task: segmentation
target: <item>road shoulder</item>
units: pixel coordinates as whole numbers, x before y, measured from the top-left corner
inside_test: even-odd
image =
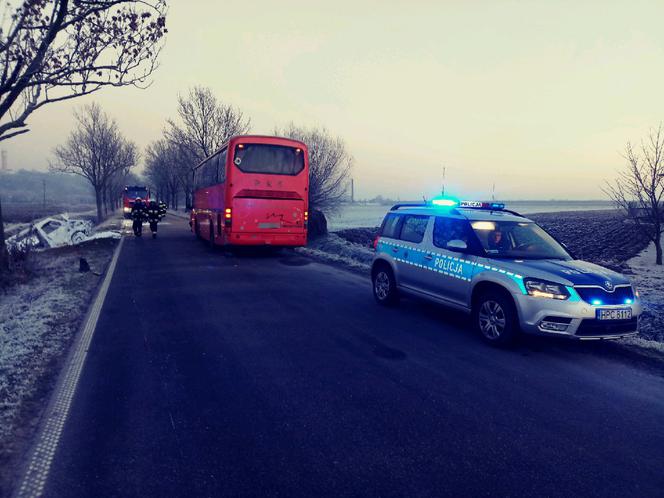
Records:
[[[0,350],[2,369],[0,373],[0,483],[0,495],[7,495],[17,476],[20,462],[35,435],[60,373],[67,364],[66,358],[72,345],[80,334],[82,324],[118,244],[116,239],[99,239],[78,245],[31,254],[29,271],[23,281],[5,289],[0,298],[0,340],[2,344]],[[80,272],[80,258],[84,258],[92,271]]]

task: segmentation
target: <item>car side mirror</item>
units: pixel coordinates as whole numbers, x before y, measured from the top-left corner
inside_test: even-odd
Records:
[[[458,239],[455,239],[451,240],[447,243],[446,248],[453,251],[462,251],[467,250],[467,243],[462,240]]]

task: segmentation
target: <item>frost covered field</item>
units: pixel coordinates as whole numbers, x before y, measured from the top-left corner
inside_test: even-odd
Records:
[[[644,251],[637,256],[626,262],[631,271],[629,277],[639,292],[645,308],[644,315],[641,324],[641,334],[644,338],[664,343],[664,266],[655,266],[655,248],[652,242]]]
[[[84,316],[101,277],[89,273],[79,273],[79,258],[84,256],[95,273],[103,273],[110,260],[117,240],[107,239],[90,241],[75,247],[68,247],[30,254],[28,275],[24,281],[0,290],[0,495],[4,494],[1,485],[12,471],[10,464],[19,453],[37,423],[43,407],[59,371],[59,367]]]
[[[392,204],[370,204],[355,203],[342,205],[339,211],[328,216],[328,228],[332,231],[350,228],[367,227],[375,227],[380,225],[385,214],[391,209]],[[574,211],[610,210],[614,208],[609,201],[506,201],[506,208],[514,210],[523,214],[540,213],[552,213]],[[420,202],[418,201],[403,201],[407,202]]]

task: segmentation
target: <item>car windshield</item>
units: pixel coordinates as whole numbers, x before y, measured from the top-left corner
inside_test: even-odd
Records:
[[[501,221],[471,221],[471,225],[488,257],[493,257],[515,259],[560,259],[567,260],[571,258],[568,252],[552,237],[539,226],[533,222]]]

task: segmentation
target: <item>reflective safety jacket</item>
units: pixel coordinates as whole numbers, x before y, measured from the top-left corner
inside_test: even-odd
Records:
[[[167,212],[167,206],[164,202],[160,202],[159,205],[159,215],[160,219],[164,218]]]
[[[145,204],[141,202],[142,203],[135,202],[132,207],[131,214],[132,219],[136,221],[144,221],[146,218],[146,208]]]
[[[147,217],[150,223],[158,222],[161,218],[160,213],[160,208],[156,202],[150,202],[147,207]]]

